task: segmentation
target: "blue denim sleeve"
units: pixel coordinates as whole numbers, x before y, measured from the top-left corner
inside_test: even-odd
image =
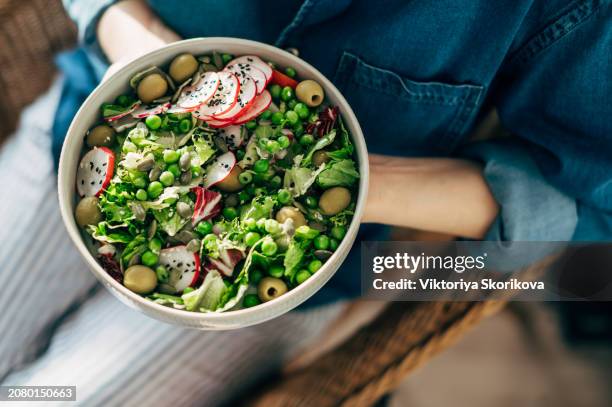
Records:
[[[118,0],[63,0],[64,7],[69,15],[75,22],[77,26],[79,43],[87,52],[92,64],[94,65],[98,74],[103,73],[108,65],[108,61],[98,43],[96,31],[99,19],[109,6],[114,4]]]
[[[550,184],[544,177],[530,154],[528,144],[517,137],[473,143],[463,149],[462,156],[483,162],[483,174],[500,208],[498,216],[483,240],[502,241],[566,241],[571,239],[577,224],[577,209],[575,200]]]

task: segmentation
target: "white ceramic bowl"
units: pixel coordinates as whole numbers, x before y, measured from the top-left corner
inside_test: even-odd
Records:
[[[81,107],[72,122],[64,142],[59,165],[58,187],[60,208],[64,223],[71,238],[96,278],[120,300],[130,306],[156,319],[181,326],[209,330],[221,330],[239,328],[259,323],[274,318],[294,308],[317,292],[333,275],[346,257],[355,240],[367,195],[369,172],[366,147],[361,129],[355,116],[347,102],[334,85],[312,66],[291,54],[275,47],[257,42],[232,38],[199,38],[177,42],[149,53],[128,64],[95,89]],[[116,96],[127,90],[130,77],[137,72],[152,65],[160,66],[168,63],[175,56],[181,53],[205,54],[217,49],[237,55],[253,54],[282,66],[293,66],[301,78],[315,79],[324,88],[328,101],[339,106],[343,118],[352,136],[356,149],[360,175],[359,193],[354,217],[346,235],[339,247],[321,269],[305,282],[277,299],[251,308],[221,313],[199,313],[179,310],[153,303],[130,291],[110,277],[87,249],[73,215],[76,197],[75,186],[75,175],[87,130],[99,120],[99,108],[102,103],[114,100]]]

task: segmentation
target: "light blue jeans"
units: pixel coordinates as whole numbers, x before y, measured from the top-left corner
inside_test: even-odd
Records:
[[[89,406],[127,405],[172,406],[192,405],[213,406],[239,395],[249,386],[276,370],[288,357],[313,341],[343,308],[340,304],[291,313],[261,325],[230,332],[206,332],[183,329],[153,320],[123,305],[97,284],[66,235],[58,209],[55,177],[50,150],[49,131],[59,94],[59,80],[52,89],[24,112],[19,129],[0,151],[0,293],[0,384],[5,385],[77,385],[77,403]]]

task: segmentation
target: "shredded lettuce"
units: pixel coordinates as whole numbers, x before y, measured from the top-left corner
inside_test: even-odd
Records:
[[[313,156],[315,152],[322,149],[331,144],[334,140],[336,135],[336,131],[332,129],[332,131],[317,140],[317,141],[307,154],[303,159],[301,165],[305,166],[309,166],[311,162]]]
[[[195,153],[195,157],[192,156],[192,166],[201,166],[207,162],[215,153],[216,151],[211,140],[206,138],[205,136],[199,133],[194,133],[193,137],[193,141]]]
[[[283,183],[285,188],[289,190],[295,198],[304,194],[305,194],[310,187],[315,181],[317,177],[325,168],[323,164],[318,169],[314,170],[305,167],[295,166],[290,169],[286,170]]]
[[[289,246],[285,255],[283,264],[285,268],[285,276],[289,278],[292,281],[300,266],[304,257],[305,253],[305,247],[308,242],[298,242],[292,241]]]
[[[194,311],[200,308],[207,311],[214,311],[219,303],[220,300],[227,289],[220,274],[215,270],[211,270],[207,274],[201,286],[195,290],[186,294],[183,294],[181,297],[188,311]]]
[[[244,207],[241,212],[241,220],[244,220],[250,218],[257,220],[263,218],[270,218],[272,210],[274,206],[274,199],[269,196],[264,197],[259,197],[252,200],[251,204]]]

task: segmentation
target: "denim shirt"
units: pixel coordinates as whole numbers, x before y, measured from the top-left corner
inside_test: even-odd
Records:
[[[231,36],[249,38],[299,50],[301,57],[315,66],[335,84],[349,102],[362,126],[369,152],[408,156],[456,156],[481,161],[489,187],[501,208],[485,239],[499,242],[541,240],[609,240],[612,236],[612,6],[610,0],[449,0],[427,1],[383,0],[305,0],[294,15],[281,25],[286,28],[274,33],[248,21],[244,14],[235,12],[238,3],[267,4],[271,14],[283,3],[245,0],[219,1],[189,0],[178,2],[149,0],[152,8],[170,28],[185,38],[200,36]],[[113,1],[65,0],[69,12],[77,22],[82,41],[96,67],[105,63],[95,39],[95,24],[100,14]],[[493,106],[497,109],[502,125],[513,134],[510,138],[469,143],[465,140],[482,112]],[[340,278],[355,288],[360,283],[355,271]],[[415,200],[419,191],[412,191]]]

